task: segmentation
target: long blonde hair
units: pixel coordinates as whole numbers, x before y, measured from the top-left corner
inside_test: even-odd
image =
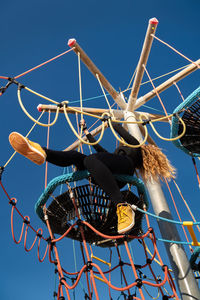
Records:
[[[142,145],[141,148],[143,160],[143,167],[139,169],[139,171],[141,175],[144,179],[145,181],[153,179],[153,180],[158,181],[159,177],[162,181],[165,177],[168,180],[172,179],[170,178],[175,178],[176,170],[171,164],[167,157],[166,156],[158,147],[154,145],[149,144],[147,145]]]

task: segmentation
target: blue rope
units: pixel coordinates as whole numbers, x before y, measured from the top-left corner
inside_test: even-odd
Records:
[[[56,188],[58,186],[66,182],[72,182],[87,179],[90,173],[86,170],[82,171],[79,171],[72,173],[62,175],[54,178],[54,179],[50,181],[45,190],[42,194],[38,200],[35,205],[35,211],[42,220],[43,220],[44,215],[43,214],[43,207],[46,203],[49,197],[53,192]],[[142,193],[144,197],[144,202],[146,206],[148,210],[149,204],[144,184],[141,180],[134,176],[122,175],[114,175],[116,179],[121,181],[135,185],[137,188],[139,193]]]
[[[143,210],[137,207],[137,210],[141,212],[157,219],[159,219],[166,222],[173,223],[179,225],[183,225],[183,222],[173,220],[158,216],[149,212]],[[193,225],[200,225],[200,222],[194,222]]]
[[[101,96],[97,96],[88,98],[81,100],[84,102],[93,100],[104,97],[104,95],[99,95]],[[143,107],[159,112],[162,113],[164,112],[160,110],[146,105],[143,105]],[[69,104],[80,103],[80,99],[78,100],[70,101]],[[109,94],[106,94],[106,96],[109,96]]]
[[[179,241],[169,240],[158,238],[156,238],[156,240],[168,243],[179,244],[188,245],[192,245],[192,242],[183,242]]]
[[[42,194],[38,200],[35,205],[35,210],[38,215],[42,220],[43,218],[43,212],[42,208],[46,203],[49,197],[53,192],[56,188],[58,186],[66,182],[72,182],[81,180],[86,179],[89,177],[89,173],[86,169],[85,171],[79,171],[62,175],[54,178],[54,179],[50,181],[45,190]],[[144,202],[146,205],[147,209],[149,208],[149,204],[144,184],[142,180],[134,176],[125,175],[121,175],[117,174],[119,175],[114,175],[116,179],[121,181],[135,185],[137,188],[139,193],[142,193],[144,196]],[[160,220],[171,223],[179,225],[183,225],[183,222],[173,220],[158,216],[147,211],[142,210],[141,208],[137,207],[137,210],[143,213]],[[194,222],[193,225],[200,225],[200,222]]]
[[[200,96],[200,87],[197,88],[197,89],[186,98],[184,102],[183,102],[175,109],[173,113],[175,114],[180,112],[182,109],[187,108],[195,102]],[[178,120],[177,116],[173,116],[172,119],[171,133],[170,134],[171,138],[178,136],[179,122],[179,118]],[[200,154],[196,153],[192,153],[184,147],[181,143],[179,139],[171,142],[175,145],[175,146],[179,148],[187,154],[188,154],[195,157],[199,157],[200,155]]]

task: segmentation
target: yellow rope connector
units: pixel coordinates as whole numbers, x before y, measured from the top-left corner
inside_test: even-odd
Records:
[[[98,279],[98,280],[103,282],[106,283],[105,280],[98,276],[94,275],[94,278]]]
[[[106,261],[101,259],[97,257],[92,254],[91,253],[91,258],[95,259],[109,266],[110,267],[111,267],[111,263],[107,262]]]
[[[60,108],[58,106],[57,108],[54,120],[53,119],[52,123],[48,124],[45,124],[38,121],[29,114],[25,108],[22,102],[21,95],[21,91],[19,87],[17,92],[18,98],[18,100],[21,107],[24,113],[35,123],[39,125],[44,127],[48,127],[53,126],[56,122],[58,118]]]
[[[197,239],[193,229],[193,222],[191,221],[184,221],[183,224],[183,226],[186,226],[191,236],[192,240],[192,246],[200,246],[200,244]]]

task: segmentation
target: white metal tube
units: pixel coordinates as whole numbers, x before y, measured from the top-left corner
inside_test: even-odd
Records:
[[[125,109],[126,107],[126,103],[119,93],[115,90],[105,77],[96,66],[93,62],[83,50],[80,46],[76,41],[75,39],[70,39],[68,42],[68,46],[73,47],[73,51],[77,54],[80,53],[80,57],[82,61],[87,67],[94,76],[98,75],[101,82],[104,87],[115,101],[122,109]]]
[[[128,110],[131,111],[134,109],[134,105],[137,98],[144,72],[144,67],[142,66],[146,66],[146,65],[151,48],[153,40],[153,38],[152,33],[156,34],[155,33],[158,22],[159,21],[155,18],[153,18],[149,20],[149,22],[145,38],[144,42],[139,61],[137,67],[136,75],[134,80],[130,96],[129,97],[128,106]]]
[[[142,96],[139,98],[137,100],[135,104],[134,109],[135,110],[143,105],[157,95],[156,94],[156,93],[160,93],[162,92],[171,86],[175,83],[181,80],[190,74],[198,69],[198,66],[200,66],[200,59],[199,59],[193,64],[191,64],[187,67],[158,86],[157,86],[155,91],[154,89],[143,96]]]

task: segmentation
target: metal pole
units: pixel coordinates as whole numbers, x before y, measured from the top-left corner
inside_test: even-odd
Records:
[[[74,49],[73,50],[78,56],[78,52],[80,54],[80,58],[90,71],[95,77],[96,79],[98,74],[100,81],[104,87],[117,104],[121,107],[119,108],[125,109],[126,107],[126,103],[122,96],[116,91],[105,77],[101,72],[96,66],[93,62],[83,50],[80,46],[76,41],[75,39],[70,39],[68,42],[68,46]]]
[[[198,59],[192,64],[191,64],[187,67],[158,86],[157,86],[155,90],[154,89],[143,96],[142,96],[139,98],[137,100],[135,104],[134,109],[135,110],[143,105],[156,96],[156,93],[160,93],[164,91],[170,87],[175,83],[181,80],[192,73],[193,72],[199,69],[200,63],[200,59]]]
[[[186,300],[194,300],[200,299],[200,292],[197,284],[192,270],[184,249],[181,244],[177,244],[173,243],[165,243],[165,247],[170,261],[179,291],[180,291],[181,299]],[[150,181],[146,182],[146,187],[149,193],[151,201],[155,214],[164,218],[173,219],[166,200],[161,187],[160,182]],[[176,226],[172,223],[165,222],[159,220],[158,225],[163,239],[169,240],[180,241],[180,238]],[[128,124],[128,128],[130,133],[140,141],[142,140],[142,136],[137,124]],[[135,121],[135,115],[131,112],[125,112],[125,120],[131,121]]]
[[[152,34],[155,33],[158,22],[159,21],[155,18],[153,18],[149,20],[149,24],[147,30],[144,42],[139,61],[137,67],[136,75],[134,80],[131,92],[129,97],[128,106],[128,111],[132,111],[139,92],[140,87],[144,72],[144,66],[146,66],[146,65],[151,48],[153,40],[153,38]]]

